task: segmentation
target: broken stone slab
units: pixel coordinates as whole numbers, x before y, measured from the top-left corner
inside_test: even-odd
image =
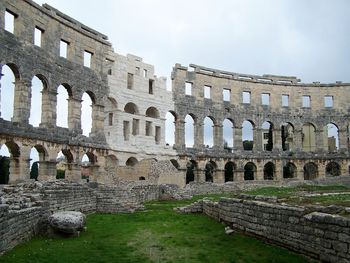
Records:
[[[84,230],[85,225],[86,221],[86,217],[83,213],[74,211],[60,211],[62,212],[57,212],[48,217],[48,222],[50,227],[54,230],[62,233],[75,235],[79,235],[80,231]]]

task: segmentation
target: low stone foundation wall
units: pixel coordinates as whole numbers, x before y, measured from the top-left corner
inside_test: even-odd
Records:
[[[284,246],[288,248],[326,262],[350,262],[350,218],[337,215],[333,215],[317,212],[309,213],[305,208],[270,203],[259,201],[247,200],[231,198],[221,198],[219,202],[214,202],[207,200],[202,200],[183,208],[179,208],[178,211],[183,212],[201,212],[236,229],[258,237],[266,239],[271,242]]]

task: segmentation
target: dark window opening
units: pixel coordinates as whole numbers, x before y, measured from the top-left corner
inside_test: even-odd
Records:
[[[149,83],[149,94],[153,94],[153,88],[154,80],[151,80],[150,78]]]
[[[127,78],[127,88],[129,89],[133,89],[134,75],[130,73],[128,73]]]

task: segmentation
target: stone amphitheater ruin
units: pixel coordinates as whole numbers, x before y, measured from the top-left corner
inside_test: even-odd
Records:
[[[233,73],[194,65],[186,67],[176,63],[172,72],[172,91],[167,90],[165,78],[155,76],[154,68],[135,55],[124,56],[115,52],[107,37],[46,4],[41,6],[30,0],[0,0],[0,72],[5,67],[11,68],[14,78],[14,109],[6,109],[0,104],[0,145],[8,148],[11,157],[1,157],[0,190],[0,253],[37,234],[39,221],[46,215],[58,210],[67,210],[112,212],[136,210],[143,201],[154,200],[167,196],[178,198],[188,194],[226,191],[261,184],[277,185],[312,180],[349,183],[350,161],[349,125],[350,121],[350,84],[339,82],[328,84],[315,83],[303,84],[297,77],[268,75],[261,76]],[[37,127],[29,122],[31,107],[38,107],[32,103],[32,81],[35,76],[42,82],[41,122]],[[88,136],[82,134],[82,98],[86,93],[92,101],[92,127]],[[59,86],[67,93],[67,127],[60,127],[57,122],[58,96]],[[38,182],[30,179],[30,153],[33,146],[39,154]],[[175,122],[174,146],[165,143],[166,118],[170,113]],[[338,258],[349,260],[349,230],[342,242],[347,249],[335,252]],[[63,153],[65,161],[60,163],[65,171],[65,180],[56,180],[59,151]],[[13,111],[13,117],[7,120],[2,117],[4,110]],[[5,16],[11,17],[12,29],[6,28]],[[0,86],[1,101],[9,99]],[[337,137],[329,134],[330,127],[336,130]],[[84,155],[90,160],[86,163],[81,162]],[[84,170],[89,179],[81,179]],[[36,43],[37,34],[40,34],[40,43]],[[345,221],[345,227],[350,227],[349,221]],[[11,226],[12,232],[3,231]]]

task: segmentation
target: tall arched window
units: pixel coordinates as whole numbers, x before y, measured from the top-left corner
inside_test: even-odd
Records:
[[[83,131],[83,135],[88,136],[89,136],[90,133],[92,128],[92,107],[93,101],[89,94],[85,92],[82,97],[81,117],[81,127]]]
[[[36,76],[34,76],[32,80],[31,93],[31,105],[29,123],[35,127],[38,127],[41,122],[42,106],[42,94],[44,89],[44,85],[43,81]]]
[[[3,65],[1,71],[2,77],[0,74],[0,86],[1,90],[0,91],[1,96],[0,103],[1,117],[5,120],[11,121],[12,117],[13,117],[14,107],[14,97],[15,91],[16,71],[17,71],[13,65],[11,68],[7,65]]]
[[[69,91],[64,85],[60,85],[57,90],[57,101],[56,114],[57,118],[56,121],[56,125],[60,127],[68,128],[68,107]]]
[[[191,115],[187,114],[185,118],[185,143],[186,147],[193,147],[194,143],[194,125],[195,123],[193,118]]]
[[[175,123],[176,119],[175,114],[171,112],[167,112],[166,116],[165,127],[165,139],[166,143],[170,145],[174,145],[175,141]]]
[[[209,117],[206,117],[204,120],[204,145],[207,147],[213,147],[214,143],[214,124],[213,120]]]
[[[227,148],[233,148],[234,143],[233,128],[233,122],[229,119],[225,119],[223,122],[223,131],[224,147]]]
[[[242,125],[242,137],[243,149],[246,150],[253,150],[254,144],[254,127],[252,122],[250,121],[245,120]]]

